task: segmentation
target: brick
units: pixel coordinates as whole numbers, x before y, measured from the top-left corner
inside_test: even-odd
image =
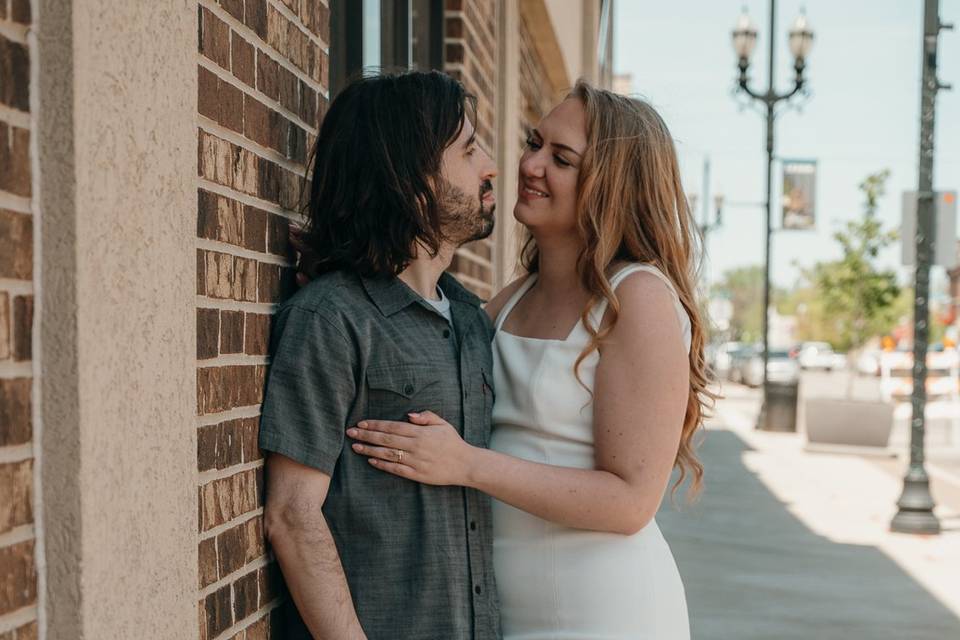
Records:
[[[229,83],[221,80],[218,86],[218,107],[217,122],[230,129],[238,133],[242,133],[244,128],[244,94],[241,90]]]
[[[269,56],[265,54],[261,51],[257,50],[256,54],[257,74],[256,83],[257,89],[274,100],[279,100],[279,64]]]
[[[451,11],[457,11],[462,10],[462,0],[446,0],[445,9]]]
[[[33,232],[31,215],[0,209],[0,277],[21,280],[31,280],[33,272]],[[6,125],[0,124],[0,128]]]
[[[31,400],[32,378],[12,378],[4,379],[0,378],[0,446],[23,444],[31,441],[32,433]]]
[[[248,205],[244,205],[243,210],[243,246],[248,249],[260,252],[266,252],[267,219],[270,214],[258,208]]]
[[[198,112],[202,115],[216,121],[218,120],[219,105],[218,88],[219,80],[215,74],[202,66],[198,66]]]
[[[290,241],[290,221],[283,217],[275,214],[271,214],[267,221],[267,252],[277,256],[289,257],[291,252]]]
[[[15,297],[13,303],[13,357],[15,361],[28,361],[32,359],[32,338],[34,297],[30,295]]]
[[[204,261],[204,294],[210,297],[224,299],[231,299],[241,301],[255,302],[257,291],[257,277],[255,261],[250,259],[217,252],[206,251]]]
[[[288,110],[295,113],[298,111],[299,103],[299,81],[297,77],[294,73],[283,67],[278,66],[279,97],[278,98],[279,102]]]
[[[301,176],[285,169],[279,168],[279,179],[278,200],[281,207],[290,210],[299,210],[301,207],[301,197],[303,196],[305,185]]]
[[[289,44],[288,37],[289,32],[287,27],[289,22],[282,14],[271,5],[267,4],[267,27],[266,42],[282,56],[290,60]]]
[[[217,468],[217,443],[220,431],[220,424],[200,426],[197,432],[197,466],[199,472],[208,471]]]
[[[244,349],[244,313],[241,311],[233,311],[223,310],[220,315],[220,354],[234,354],[243,353]]]
[[[197,252],[197,266],[196,270],[197,278],[197,295],[206,295],[205,286],[205,251],[198,249]]]
[[[317,127],[319,123],[317,119],[317,101],[318,93],[302,81],[300,81],[299,92],[299,108],[296,113],[305,123],[312,127]]]
[[[251,96],[248,95],[243,98],[244,126],[243,134],[248,138],[264,146],[271,146],[270,141],[270,116],[271,110],[263,104]]]
[[[198,636],[198,640],[209,640],[207,633],[205,599],[200,599],[198,606],[198,619],[199,623]]]
[[[20,626],[5,633],[0,634],[0,640],[38,640],[38,625],[36,621],[33,621],[24,625]]]
[[[269,617],[265,617],[258,620],[246,628],[245,640],[269,640]],[[278,639],[283,637],[282,636],[273,636]]]
[[[265,40],[267,36],[267,4],[266,0],[245,0],[245,14],[244,23],[254,31],[261,39]]]
[[[232,32],[231,37],[232,59],[232,70],[234,75],[243,82],[251,87],[255,86],[255,48],[236,32]]]
[[[243,462],[249,462],[262,459],[263,455],[258,445],[258,440],[259,418],[243,418],[239,427],[239,435],[241,443],[242,455]]]
[[[283,149],[285,156],[292,161],[303,165],[306,161],[306,152],[307,140],[306,131],[300,127],[288,121],[284,120],[284,124],[286,129],[285,143]]]
[[[0,34],[0,78],[4,79],[0,87],[0,103],[24,112],[29,111],[29,81],[30,67],[29,50],[25,45],[9,40]]]
[[[450,17],[445,20],[445,38],[457,39],[463,37],[463,23],[461,17]]]
[[[266,545],[263,528],[263,516],[256,516],[239,525],[246,529],[242,539],[245,541],[244,556],[244,565],[252,561],[265,555],[266,551]]]
[[[245,323],[244,353],[251,355],[267,355],[268,351],[271,316],[264,314],[247,313]]]
[[[281,288],[280,286],[281,266],[267,263],[259,263],[259,273],[258,300],[261,302],[277,302],[280,298]]]
[[[231,626],[233,623],[231,607],[231,585],[227,585],[210,594],[205,598],[204,607],[206,616],[206,633],[208,638],[214,638]]]
[[[234,187],[236,166],[240,160],[238,156],[241,150],[236,148],[229,142],[204,131],[198,131],[198,167],[200,176],[218,184],[229,187]]]
[[[462,63],[464,58],[464,49],[462,44],[456,43],[448,43],[445,48],[445,59],[447,63]]]
[[[230,14],[239,21],[243,22],[244,18],[244,4],[243,0],[218,0],[218,4],[226,10]]]
[[[28,459],[22,461],[4,464],[0,464],[0,487],[5,487],[0,493],[0,533],[4,533],[18,526],[33,523],[32,499],[33,477],[33,459]]]
[[[228,366],[199,368],[197,372],[197,408],[200,415],[222,412],[231,409],[256,405],[262,401],[262,385],[261,374],[256,366],[246,365],[230,365]]]
[[[37,594],[36,589],[36,570],[34,560],[34,542],[30,540],[0,549],[0,616],[20,608],[36,603]]]
[[[262,607],[283,595],[283,579],[279,567],[275,562],[271,562],[259,569],[258,574],[260,597],[259,607]]]
[[[200,487],[198,491],[198,501],[200,514],[199,523],[201,532],[206,531],[222,524],[232,517],[232,507],[228,499],[221,500],[221,492],[218,492],[218,486],[222,486],[227,480],[217,480]],[[229,493],[225,494],[229,497]]]
[[[309,0],[305,0],[300,3],[299,12],[296,11],[301,22],[306,28],[316,35],[318,35],[319,21],[319,11],[322,5],[318,2]]]
[[[262,506],[262,467],[232,475],[233,506],[238,516],[248,513]]]
[[[259,178],[260,165],[268,162],[262,161],[254,154],[246,149],[236,148],[235,150],[232,180],[234,188],[249,195],[258,196],[262,197],[259,191],[260,187]]]
[[[198,226],[197,233],[198,237],[227,243],[237,246],[243,246],[243,205],[237,201],[200,189],[198,193]]]
[[[29,149],[30,137],[29,130],[11,126],[4,122],[0,121],[0,190],[6,191],[18,196],[27,197],[31,196],[31,175]]]
[[[258,571],[255,570],[238,579],[233,585],[234,591],[234,615],[236,620],[241,620],[258,610]]]
[[[257,164],[257,190],[261,198],[270,202],[279,203],[281,173],[282,169],[272,162],[265,160]]]
[[[219,346],[220,320],[218,309],[201,308],[197,308],[197,358],[201,360],[215,357],[219,354],[218,344]]]
[[[200,7],[200,53],[226,70],[230,70],[230,27],[206,8]]]
[[[209,538],[200,541],[198,549],[198,562],[199,588],[203,589],[218,580],[218,563],[216,546],[216,542],[214,538]]]
[[[244,523],[225,531],[217,536],[217,550],[221,576],[225,577],[240,569],[245,564],[246,536],[247,530]]]
[[[9,293],[0,291],[0,360],[10,359],[12,351],[12,329],[9,299]]]
[[[28,25],[31,23],[31,11],[30,0],[11,0],[11,6],[10,17],[13,22]]]

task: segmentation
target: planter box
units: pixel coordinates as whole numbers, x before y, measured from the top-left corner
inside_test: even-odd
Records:
[[[808,449],[863,448],[877,452],[886,452],[893,426],[894,408],[893,404],[877,401],[869,401],[826,398],[809,398],[803,402]]]

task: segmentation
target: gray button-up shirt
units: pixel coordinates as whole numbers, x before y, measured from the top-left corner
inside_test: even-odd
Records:
[[[372,468],[365,457],[352,452],[345,430],[363,419],[406,420],[406,412],[431,410],[449,421],[471,445],[488,445],[493,401],[491,340],[492,327],[477,298],[447,273],[438,283],[451,301],[452,325],[398,278],[372,279],[336,271],[319,277],[279,308],[272,337],[272,358],[262,412],[259,440],[261,449],[281,454],[332,476],[323,512],[334,537],[361,625],[370,640],[487,640],[501,637],[492,562],[492,529],[489,497],[463,487],[422,485]],[[286,638],[309,637],[292,605],[275,612]]]

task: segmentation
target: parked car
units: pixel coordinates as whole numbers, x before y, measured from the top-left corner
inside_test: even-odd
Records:
[[[732,354],[744,346],[741,342],[732,341],[719,344],[713,345],[709,352],[708,360],[718,380],[727,379],[730,371],[732,359]]]
[[[846,355],[835,353],[831,345],[825,342],[803,342],[795,350],[795,356],[801,369],[821,369],[827,371],[839,370],[846,367]]]
[[[792,358],[787,350],[771,350],[768,357],[767,368],[767,380],[776,383],[795,383],[799,381],[800,368],[796,359]],[[758,350],[741,364],[739,378],[742,383],[751,387],[760,387],[763,383],[763,362],[762,351]]]
[[[752,357],[759,352],[758,347],[751,345],[742,345],[741,347],[730,352],[730,363],[727,375],[728,380],[735,383],[742,383],[742,370],[745,363]]]

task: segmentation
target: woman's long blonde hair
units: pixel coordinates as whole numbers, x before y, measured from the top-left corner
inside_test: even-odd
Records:
[[[581,80],[567,97],[579,99],[585,107],[587,126],[587,146],[581,162],[577,193],[577,226],[583,247],[576,266],[582,284],[593,296],[580,316],[592,339],[576,360],[575,370],[609,333],[618,318],[620,306],[605,272],[616,261],[642,262],[659,268],[672,282],[691,321],[692,339],[689,357],[689,393],[680,442],[675,464],[681,470],[674,491],[689,473],[693,477],[689,496],[699,493],[704,470],[695,453],[693,437],[716,397],[709,389],[704,351],[706,332],[695,295],[700,235],[683,190],[675,148],[665,122],[647,102],[594,88]],[[539,251],[533,237],[528,237],[521,252],[521,263],[529,273],[538,269]],[[608,302],[612,323],[606,327],[592,327],[589,311],[604,298]]]

